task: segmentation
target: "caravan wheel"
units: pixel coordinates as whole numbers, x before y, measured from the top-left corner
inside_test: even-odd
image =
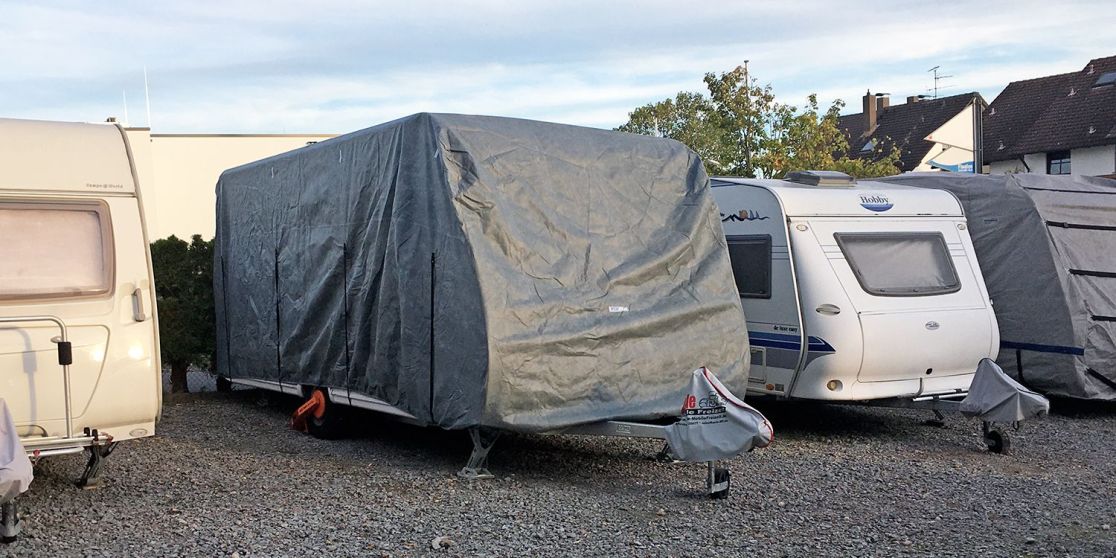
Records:
[[[1009,436],[1005,433],[999,430],[991,430],[984,435],[984,440],[989,451],[994,453],[1003,454],[1009,454],[1011,446]]]

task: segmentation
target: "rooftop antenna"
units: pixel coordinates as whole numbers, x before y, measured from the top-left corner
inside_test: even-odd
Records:
[[[938,98],[939,90],[939,81],[949,78],[955,77],[951,75],[940,75],[938,72],[941,66],[935,66],[927,71],[933,73],[933,98]]]
[[[126,128],[129,122],[128,109],[127,102],[126,89],[122,90],[124,110],[124,116],[123,123]]]
[[[151,127],[151,114],[150,101],[148,81],[147,70],[145,65],[143,69],[144,76],[145,98],[146,110],[147,126],[150,130]]]

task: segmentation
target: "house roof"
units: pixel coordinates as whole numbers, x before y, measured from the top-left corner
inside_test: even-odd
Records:
[[[877,117],[877,124],[874,130],[866,130],[867,123],[862,113],[840,116],[838,126],[846,133],[850,146],[850,157],[857,158],[861,153],[861,148],[870,141],[875,141],[876,146],[898,145],[900,149],[900,167],[902,171],[915,170],[936,143],[924,139],[959,113],[975,99],[984,107],[985,102],[979,93],[972,92],[951,96],[886,107]]]
[[[1116,71],[1116,56],[1091,60],[1081,71],[1013,82],[994,100],[983,116],[985,162],[1013,159],[1029,153],[1038,153],[1111,144],[1116,144],[1116,85],[1095,86],[1100,76]]]

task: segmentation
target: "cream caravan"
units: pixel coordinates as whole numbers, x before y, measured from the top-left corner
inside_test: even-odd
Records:
[[[841,173],[812,172],[793,173],[790,180],[712,179],[712,189],[720,210],[753,351],[749,391],[789,398],[854,401],[941,396],[964,397],[981,359],[996,357],[999,342],[995,319],[958,200],[947,192],[856,181]]]
[[[0,119],[0,268],[0,396],[9,406],[24,449],[34,458],[88,450],[90,459],[78,485],[95,486],[101,461],[119,441],[153,435],[161,404],[160,365],[152,270],[138,182],[129,144],[120,126]]]

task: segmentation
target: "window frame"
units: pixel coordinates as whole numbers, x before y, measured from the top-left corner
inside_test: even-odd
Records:
[[[734,284],[740,298],[755,299],[772,299],[772,273],[773,269],[771,256],[773,242],[772,235],[768,234],[750,234],[748,235],[726,235],[727,245],[730,257],[730,268],[734,268],[731,256],[731,246],[734,242],[740,244],[760,244],[765,248],[767,269],[765,291],[764,293],[741,293],[739,283],[736,279],[735,274],[735,269],[732,269],[734,277]]]
[[[104,270],[104,288],[75,292],[38,292],[23,294],[5,294],[0,291],[0,304],[22,304],[39,301],[50,302],[63,300],[103,298],[110,298],[115,294],[116,272],[116,264],[114,230],[109,206],[104,200],[52,199],[20,199],[0,199],[0,209],[72,211],[92,211],[97,214],[100,227],[102,262]]]
[[[948,246],[941,232],[924,231],[913,231],[909,232],[870,232],[834,233],[834,237],[845,260],[848,264],[863,291],[873,296],[890,297],[911,297],[936,296],[954,293],[960,291],[962,287],[961,281]],[[850,257],[846,247],[847,240],[852,240],[866,238],[876,240],[883,239],[908,240],[915,238],[931,238],[936,239],[944,252],[954,283],[948,286],[931,290],[912,290],[908,289],[900,290],[881,290],[867,285],[862,270],[854,258]]]
[[[1057,175],[1062,176],[1071,174],[1071,168],[1072,164],[1071,157],[1071,152],[1067,149],[1062,151],[1054,151],[1046,153],[1046,171],[1047,175]],[[1066,171],[1056,173],[1052,172],[1052,166],[1057,164],[1059,169]]]

